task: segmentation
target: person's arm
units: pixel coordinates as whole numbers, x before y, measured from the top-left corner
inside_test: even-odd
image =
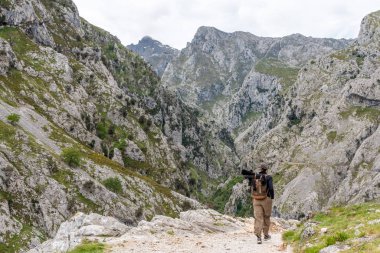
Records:
[[[268,196],[272,198],[270,199],[274,199],[274,193],[273,180],[271,176],[267,176],[268,193]]]

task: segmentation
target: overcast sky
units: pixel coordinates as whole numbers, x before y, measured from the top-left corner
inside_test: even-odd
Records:
[[[166,44],[179,49],[184,48],[194,35],[199,26],[212,26],[227,32],[240,31],[246,31],[259,36],[268,36],[277,37],[296,33],[300,33],[307,36],[320,37],[347,38],[356,38],[359,31],[361,19],[369,13],[380,9],[380,2],[376,0],[74,0],[82,17],[94,24],[116,35],[125,45],[138,42],[143,36],[148,35]]]

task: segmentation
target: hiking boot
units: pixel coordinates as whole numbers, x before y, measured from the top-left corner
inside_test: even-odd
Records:
[[[268,234],[269,235],[264,235],[264,241],[270,240],[271,238],[272,237]]]
[[[257,236],[257,242],[258,244],[262,244],[262,238],[259,236]]]

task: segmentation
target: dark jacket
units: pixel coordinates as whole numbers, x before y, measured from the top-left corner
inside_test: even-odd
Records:
[[[267,188],[268,189],[267,196],[271,198],[272,199],[274,199],[274,192],[273,181],[272,176],[265,174],[267,173],[260,172],[259,175],[265,175]]]

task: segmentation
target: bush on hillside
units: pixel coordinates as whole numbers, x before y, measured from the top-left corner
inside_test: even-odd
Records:
[[[82,155],[79,149],[72,147],[68,148],[66,148],[62,150],[61,156],[65,162],[66,163],[70,166],[73,167],[79,166],[81,164],[82,156]]]
[[[113,177],[111,178],[107,178],[107,179],[103,181],[104,186],[109,190],[115,193],[122,193],[122,185],[120,179],[117,177]]]
[[[15,113],[13,113],[7,116],[7,120],[13,125],[14,125],[19,122],[19,121],[21,117],[21,116]]]

